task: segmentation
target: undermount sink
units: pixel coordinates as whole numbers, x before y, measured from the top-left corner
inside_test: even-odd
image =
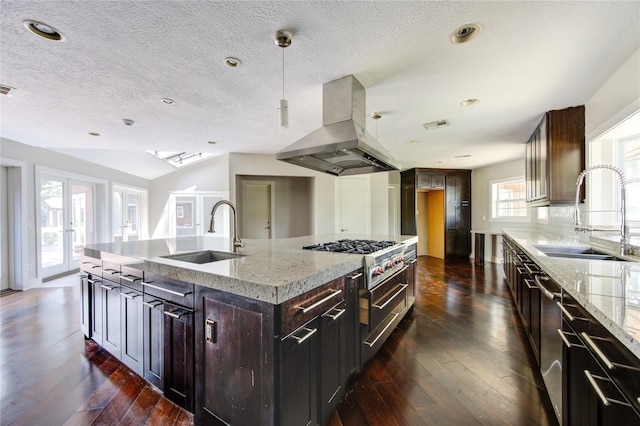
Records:
[[[161,256],[160,257],[168,259],[192,263],[198,264],[202,264],[242,257],[243,255],[234,253],[214,251],[209,250],[202,251]]]
[[[572,258],[577,259],[599,260],[620,261],[626,261],[626,259],[586,246],[587,247],[565,246],[555,246],[539,245],[535,247],[546,255],[552,257]]]

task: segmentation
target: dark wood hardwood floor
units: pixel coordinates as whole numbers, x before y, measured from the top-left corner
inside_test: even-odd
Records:
[[[329,421],[329,425],[466,425],[481,424],[544,425],[556,423],[532,354],[511,300],[500,265],[477,266],[465,261],[445,261],[421,256],[418,261],[418,292],[416,305],[373,360],[368,363],[363,372],[350,380],[347,392]],[[1,333],[0,340],[0,424],[5,425],[114,425],[184,425],[193,424],[193,416],[161,396],[160,391],[147,383],[91,341],[85,341],[79,328],[79,286],[74,284],[59,287],[52,281],[47,287],[8,294],[0,298]]]

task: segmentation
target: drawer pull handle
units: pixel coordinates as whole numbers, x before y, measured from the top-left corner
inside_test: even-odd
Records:
[[[564,332],[560,329],[557,330],[562,340],[567,348],[571,348],[572,346],[572,345],[567,338]]]
[[[151,308],[154,308],[163,304],[164,303],[160,301],[156,301],[148,302],[143,301],[142,304]]]
[[[112,269],[101,269],[101,272],[107,274],[116,275],[114,274],[119,274],[120,272],[116,270]]]
[[[124,275],[120,277],[122,279],[129,282],[134,283],[135,281],[142,280],[142,278],[131,275]]]
[[[179,319],[183,316],[189,312],[182,310],[176,310],[174,311],[163,311],[164,314],[173,318]]]
[[[605,365],[609,370],[615,369],[615,365],[607,358],[601,350],[595,343],[589,335],[584,332],[579,333],[583,339],[587,344],[592,351],[596,353],[599,358]]]
[[[342,290],[332,290],[330,294],[327,296],[307,307],[299,306],[298,309],[302,310],[302,313],[306,313],[314,309],[328,301],[338,295],[342,293]]]
[[[395,298],[405,290],[408,286],[408,284],[400,284],[388,293],[386,294],[389,294],[396,290],[399,286],[401,288],[395,292],[386,302],[381,305],[375,304],[372,305],[372,307],[382,310],[383,309]]]
[[[399,313],[395,313],[394,312],[393,317],[383,329],[375,338],[373,341],[369,342],[365,341],[364,344],[368,345],[369,347],[373,347],[375,344],[393,323],[396,319],[398,317]]]
[[[534,271],[532,268],[534,265],[528,263],[524,263],[524,266],[527,271],[530,275],[534,275],[538,273],[540,272],[537,270]]]
[[[115,289],[116,287],[111,286],[102,284],[99,286],[104,289],[110,291]]]
[[[101,280],[97,279],[87,279],[88,283],[93,284],[95,284],[101,282]]]
[[[533,281],[529,279],[524,279],[525,283],[528,288],[528,289],[532,290],[534,289],[538,289],[538,287],[534,285],[530,285],[534,282]]]
[[[346,310],[344,309],[331,309],[333,310],[329,311],[322,315],[330,318],[335,321],[336,320],[345,313]],[[337,313],[335,314],[328,313],[333,311],[337,311]]]
[[[606,377],[599,376],[593,375],[587,370],[583,370],[585,375],[591,386],[598,396],[601,401],[605,406],[609,406],[613,403],[630,407],[632,406],[626,402],[610,398],[607,397],[596,382],[596,379],[606,381],[612,381]]]
[[[292,338],[296,339],[298,344],[302,343],[309,338],[314,334],[317,332],[317,328],[311,329],[304,327],[302,328],[308,332],[303,336],[301,337],[295,335],[291,335]]]
[[[575,317],[570,313],[569,313],[564,305],[558,301],[556,303],[557,305],[570,322],[572,322],[575,320],[589,321],[589,318]]]
[[[354,280],[362,276],[364,274],[362,273],[358,273],[352,276],[348,277],[349,279]]]
[[[561,298],[561,294],[559,293],[552,292],[545,287],[540,280],[547,281],[550,279],[548,277],[544,277],[539,275],[535,275],[534,279],[538,287],[547,298],[551,300],[556,300]]]
[[[140,296],[140,294],[132,292],[128,292],[130,293],[119,293],[123,296],[128,299],[135,299],[136,297]]]
[[[146,282],[142,281],[143,285],[161,291],[178,296],[182,297],[186,297],[187,295],[191,294],[191,292],[183,293],[168,289],[158,286],[151,284],[151,282]]]

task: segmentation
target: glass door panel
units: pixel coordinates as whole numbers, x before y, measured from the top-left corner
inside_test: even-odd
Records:
[[[46,177],[42,177],[40,184],[40,207],[39,211],[40,217],[41,265],[45,276],[63,272],[66,268],[64,232],[64,189],[65,185],[62,180]]]

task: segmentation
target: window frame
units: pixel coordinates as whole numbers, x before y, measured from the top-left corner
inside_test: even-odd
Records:
[[[513,176],[515,177],[510,177],[492,180],[489,181],[490,211],[489,220],[492,222],[530,222],[530,210],[526,202],[526,183],[525,176]],[[498,210],[497,207],[497,203],[501,201],[497,199],[497,193],[494,189],[503,184],[507,184],[508,183],[520,183],[523,185],[522,194],[522,198],[516,199],[524,204],[526,215],[522,216],[500,216],[496,215]]]

